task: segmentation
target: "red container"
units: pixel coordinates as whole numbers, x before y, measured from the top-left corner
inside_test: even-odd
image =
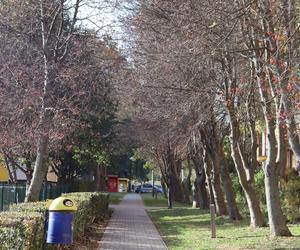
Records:
[[[116,175],[108,175],[108,192],[118,192],[118,176]]]

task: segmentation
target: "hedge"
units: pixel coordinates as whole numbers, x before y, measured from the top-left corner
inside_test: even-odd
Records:
[[[43,229],[44,221],[44,217],[42,213],[25,211],[23,212],[10,212],[0,212],[0,243],[1,249],[6,250],[38,249],[42,249],[43,239],[43,235],[44,231]]]
[[[10,207],[10,211],[6,212],[0,212],[0,242],[1,250],[38,250],[43,249],[44,229],[44,216],[46,209],[46,202],[38,202],[34,203],[21,203]],[[61,196],[67,196],[74,200],[78,209],[74,216],[74,222],[73,226],[74,232],[74,240],[82,235],[89,224],[93,223],[94,219],[106,215],[108,212],[109,195],[101,193],[68,193]],[[50,245],[46,249],[53,249]]]
[[[74,228],[73,230],[74,238],[78,238],[78,237],[83,235],[85,230],[89,224],[95,220],[95,218],[100,217],[108,213],[109,198],[108,194],[95,193],[85,192],[79,193],[71,193],[61,195],[66,196],[74,200],[77,206],[78,210],[74,217]]]

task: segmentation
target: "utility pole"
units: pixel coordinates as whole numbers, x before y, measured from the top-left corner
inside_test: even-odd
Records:
[[[154,199],[154,171],[152,168],[152,196]]]

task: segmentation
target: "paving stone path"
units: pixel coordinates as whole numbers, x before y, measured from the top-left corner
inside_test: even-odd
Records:
[[[123,250],[153,249],[157,250],[159,249],[166,250],[167,248],[156,228],[150,219],[145,210],[143,203],[139,194],[127,194],[123,199],[119,205],[114,206],[114,211],[111,219],[99,244],[100,248],[98,249]]]

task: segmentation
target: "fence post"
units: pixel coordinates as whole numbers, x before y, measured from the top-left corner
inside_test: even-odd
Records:
[[[47,198],[53,199],[52,192],[52,183],[50,183],[49,197]]]
[[[15,203],[17,204],[18,203],[17,194],[17,184],[16,182],[14,189],[15,187]]]
[[[48,187],[48,183],[46,181],[45,183],[44,196],[44,201],[47,200]]]
[[[4,207],[4,184],[2,183],[1,198],[1,211],[3,211]]]
[[[214,204],[210,204],[210,208],[211,220],[211,238],[216,238],[216,231],[215,216],[215,206]]]

